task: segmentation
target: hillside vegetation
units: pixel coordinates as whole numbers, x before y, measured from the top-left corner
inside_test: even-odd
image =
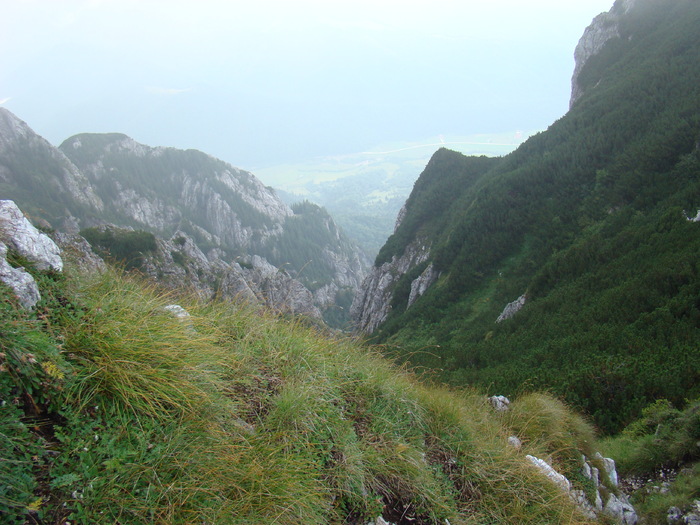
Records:
[[[550,396],[526,396],[504,414],[495,412],[480,393],[424,387],[413,375],[394,367],[374,352],[349,339],[333,340],[298,321],[279,319],[256,309],[228,303],[207,304],[162,293],[151,285],[110,270],[92,277],[31,271],[40,286],[43,299],[31,313],[21,309],[5,287],[0,287],[0,511],[4,523],[68,523],[365,524],[381,515],[396,524],[541,523],[587,523],[565,493],[524,459],[525,452],[545,457],[584,489],[579,472],[581,451],[590,455],[593,437],[589,425]],[[177,299],[191,315],[180,319],[165,309]],[[524,443],[522,452],[506,444],[507,436],[518,433]]]
[[[546,131],[531,138],[515,152],[500,159],[469,158],[447,150],[438,150],[414,187],[403,223],[378,254],[377,266],[399,255],[416,239],[431,243],[430,259],[405,274],[395,288],[390,316],[374,335],[376,341],[390,345],[393,357],[435,370],[438,379],[457,385],[482,385],[498,395],[546,388],[588,413],[601,430],[614,434],[640,415],[642,409],[662,396],[677,406],[700,395],[700,353],[696,350],[700,334],[700,276],[698,272],[700,225],[690,221],[700,206],[700,44],[700,4],[689,0],[639,0],[620,22],[619,34],[584,65],[579,81],[585,92],[569,112]],[[410,309],[405,306],[411,283],[430,262],[440,273],[440,278]],[[525,294],[526,305],[513,319],[495,323],[505,305]]]

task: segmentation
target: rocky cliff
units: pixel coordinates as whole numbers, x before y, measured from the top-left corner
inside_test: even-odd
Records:
[[[122,134],[82,134],[66,139],[59,148],[85,175],[106,204],[104,212],[99,218],[118,224],[125,224],[146,229],[163,236],[170,236],[178,228],[198,238],[200,243],[221,249],[229,253],[245,253],[258,248],[270,237],[281,233],[285,218],[292,215],[291,209],[280,201],[271,189],[267,188],[251,174],[198,151],[145,146]]]
[[[501,160],[496,158],[478,157],[466,157],[462,154],[441,148],[432,157],[417,181],[409,198],[399,212],[393,234],[382,249],[355,297],[351,311],[351,316],[358,330],[365,333],[372,333],[393,313],[411,308],[440,278],[441,270],[435,263],[433,252],[434,239],[449,227],[443,220],[445,211],[455,205],[455,200],[461,193],[477,184],[486,171]]]
[[[430,253],[430,245],[424,240],[417,240],[410,243],[400,257],[394,256],[391,261],[372,268],[356,294],[351,309],[351,316],[354,320],[357,329],[366,333],[371,333],[378,328],[380,324],[386,320],[391,310],[394,299],[394,290],[397,282],[411,270],[428,260]],[[406,307],[410,306],[434,281],[438,276],[431,264],[422,274],[411,282],[411,292]]]
[[[572,88],[570,102],[571,108],[583,93],[583,88],[579,82],[579,77],[584,67],[591,57],[597,55],[610,40],[621,37],[620,28],[620,23],[624,16],[637,0],[617,0],[610,11],[598,15],[586,29],[578,43],[574,53],[575,67],[572,79]]]
[[[291,277],[287,272],[272,265],[265,259],[256,255],[228,263],[218,258],[209,259],[186,233],[178,231],[169,240],[157,239],[157,249],[146,255],[141,264],[141,269],[144,273],[165,286],[176,289],[181,288],[184,283],[204,300],[218,299],[236,302],[240,301],[263,305],[276,312],[285,314],[302,315],[320,320],[323,314],[315,303],[313,294],[298,280]]]

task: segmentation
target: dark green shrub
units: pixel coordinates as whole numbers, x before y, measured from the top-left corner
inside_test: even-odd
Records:
[[[89,228],[81,230],[80,234],[85,238],[100,255],[118,262],[124,265],[126,269],[140,268],[143,254],[155,251],[157,247],[156,238],[152,233],[141,230],[128,230],[109,228]]]

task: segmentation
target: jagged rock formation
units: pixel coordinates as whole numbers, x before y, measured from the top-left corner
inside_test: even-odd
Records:
[[[163,285],[174,288],[182,288],[184,282],[203,299],[217,298],[234,301],[245,301],[266,306],[276,311],[321,319],[322,315],[319,309],[315,306],[313,294],[300,282],[258,256],[252,256],[249,262],[228,264],[217,258],[210,261],[186,233],[178,232],[169,240],[156,239],[157,247],[154,253],[143,254],[140,269]],[[55,233],[56,242],[33,226],[12,200],[0,201],[0,280],[12,289],[23,307],[31,309],[41,300],[38,288],[32,276],[22,268],[15,268],[7,260],[8,249],[12,249],[40,270],[63,271],[63,252],[78,269],[85,271],[101,271],[105,266],[104,261],[95,254],[86,240],[75,234]]]
[[[573,490],[571,482],[563,475],[555,470],[547,461],[530,455],[526,455],[527,459],[540,471],[572,499],[590,519],[595,519],[600,515],[606,515],[623,525],[636,525],[638,521],[637,513],[626,495],[620,492],[617,487],[617,474],[614,461],[609,458],[604,458],[597,453],[593,461],[582,455],[581,462],[581,474],[593,483],[595,498],[594,502],[589,501],[588,497],[583,490]],[[605,473],[605,477],[600,476],[600,470],[601,466]]]
[[[526,302],[527,296],[524,294],[519,297],[519,298],[512,302],[507,304],[503,311],[496,320],[496,322],[501,322],[505,320],[510,319],[515,316],[516,313],[522,309]]]
[[[591,24],[587,27],[579,41],[574,53],[575,67],[572,79],[572,89],[570,101],[571,108],[584,92],[579,83],[579,76],[584,66],[591,57],[598,54],[611,39],[620,37],[619,25],[621,19],[637,0],[617,0],[612,9],[595,17]]]
[[[208,259],[195,243],[185,232],[177,231],[170,240],[157,239],[157,248],[155,252],[144,256],[141,268],[144,273],[164,285],[173,288],[181,288],[184,282],[196,293],[205,300],[216,298],[232,301],[242,301],[258,304],[263,304],[275,311],[306,316],[321,319],[322,315],[319,309],[314,303],[314,296],[302,283],[292,277],[286,272],[272,265],[263,258],[255,255],[248,260],[241,259],[228,263],[218,258]]]
[[[524,455],[526,459],[546,477],[563,491],[581,510],[587,517],[593,520],[604,514],[612,518],[618,523],[625,525],[636,525],[638,519],[636,511],[631,504],[627,495],[620,491],[615,461],[596,452],[593,458],[589,459],[585,455],[581,455],[581,475],[592,483],[594,497],[592,502],[585,490],[574,488],[570,480],[564,475],[559,472],[547,461],[529,454]],[[489,396],[488,402],[495,411],[504,413],[510,411],[510,401],[506,396]],[[516,450],[521,450],[523,443],[517,436],[508,436],[507,443]]]
[[[385,263],[378,267],[373,267],[363,282],[361,288],[356,295],[351,308],[351,316],[355,321],[357,330],[367,333],[372,333],[386,319],[391,309],[394,287],[397,281],[409,271],[427,260],[430,254],[430,246],[425,242],[419,240],[411,243],[406,247],[401,257],[394,256],[390,262]],[[430,270],[425,277],[422,273],[415,281],[415,290],[413,301],[409,300],[411,305],[420,294],[419,290],[425,291],[436,277],[434,270]]]
[[[294,214],[275,195],[251,174],[198,151],[145,146],[122,134],[82,134],[69,138],[58,148],[79,167],[106,203],[105,217],[112,222],[140,227],[167,237],[176,228],[204,237],[205,241],[227,250],[235,248],[242,251],[258,248],[270,235],[280,234],[285,218]]]
[[[7,259],[10,248],[40,270],[62,271],[63,263],[58,246],[46,235],[38,231],[27,219],[13,201],[3,200],[0,204],[0,280],[12,289],[23,307],[29,309],[34,308],[41,298],[38,287],[32,276],[23,267],[14,268]]]
[[[20,204],[25,212],[35,215],[53,223],[55,227],[69,226],[75,222],[74,214],[88,212],[100,213],[105,207],[85,176],[65,155],[36,133],[23,121],[6,109],[0,107],[0,183],[4,197],[10,197]]]

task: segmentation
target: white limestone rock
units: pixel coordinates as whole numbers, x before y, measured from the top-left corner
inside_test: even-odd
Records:
[[[501,322],[510,319],[515,316],[517,312],[521,310],[525,304],[527,299],[525,293],[519,297],[519,298],[512,302],[506,305],[506,306],[495,322]]]
[[[58,246],[45,234],[36,229],[23,214],[12,200],[0,200],[0,280],[12,289],[22,306],[27,309],[33,309],[40,299],[40,293],[34,278],[22,268],[13,268],[7,260],[7,252],[11,248],[35,265],[36,269],[59,271],[63,270],[63,263]]]
[[[393,293],[393,286],[400,278],[414,267],[427,261],[430,255],[430,244],[425,241],[418,239],[406,246],[402,255],[392,257],[392,260],[383,264],[379,267],[373,267],[365,278],[355,296],[351,309],[351,316],[358,330],[365,333],[373,333],[389,315]]]
[[[6,261],[7,251],[7,247],[4,243],[0,242],[0,281],[12,289],[19,301],[21,306],[26,309],[33,309],[41,298],[38,287],[33,277],[23,269],[19,268],[14,268]]]
[[[60,255],[60,250],[54,241],[49,237],[35,228],[24,215],[14,202],[10,200],[0,200],[0,240],[6,243],[8,247],[15,249],[18,253],[29,260],[40,270],[46,270],[63,271],[63,262]]]
[[[623,525],[636,525],[638,521],[638,517],[635,510],[625,495],[621,495],[619,497],[611,493],[604,507],[604,513],[615,519]]]
[[[439,272],[435,269],[432,263],[421,273],[421,275],[412,282],[408,302],[408,307],[414,304],[417,299],[424,294],[427,290],[439,277]]]
[[[181,306],[176,304],[172,304],[164,307],[164,308],[168,313],[172,314],[175,318],[183,320],[187,319],[191,317],[189,313]]]
[[[567,492],[571,491],[571,483],[567,478],[558,472],[545,461],[531,455],[526,455],[526,458],[548,478],[563,490]]]
[[[599,53],[610,40],[620,36],[619,26],[621,17],[628,12],[637,0],[618,0],[609,12],[602,13],[593,19],[592,23],[586,28],[575,49],[574,55],[575,61],[575,67],[572,79],[572,88],[570,102],[571,108],[584,93],[578,81],[580,73],[588,60]]]
[[[509,436],[507,440],[508,444],[512,447],[517,450],[520,450],[522,447],[522,441],[516,436]]]
[[[614,489],[618,487],[618,474],[617,474],[615,461],[611,458],[604,458],[600,453],[596,453],[595,458],[603,463],[603,467]]]
[[[496,411],[501,412],[509,410],[510,401],[507,397],[500,395],[496,396],[492,396],[487,399],[491,405]]]

